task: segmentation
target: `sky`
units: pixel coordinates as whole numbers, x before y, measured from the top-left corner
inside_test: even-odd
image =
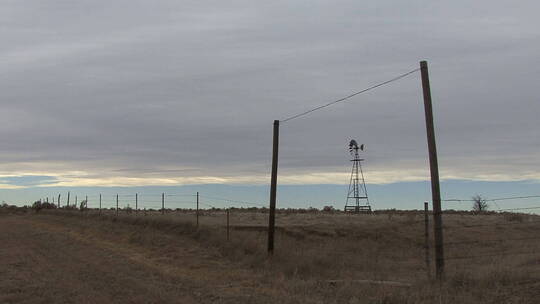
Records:
[[[539,180],[540,139],[537,135],[540,106],[536,89],[540,70],[540,20],[536,17],[540,4],[535,1],[457,1],[445,2],[421,1],[117,1],[3,1],[0,13],[0,89],[2,93],[0,119],[0,200],[17,201],[78,188],[93,196],[102,191],[134,193],[137,188],[192,193],[198,186],[215,195],[266,200],[271,158],[272,122],[300,113],[417,68],[419,60],[427,60],[429,65],[442,187],[475,184],[451,195],[469,197],[476,190],[492,197],[503,183],[511,193],[529,193]],[[368,188],[382,189],[379,200],[390,191],[389,206],[402,207],[416,206],[416,199],[429,199],[427,148],[419,72],[346,101],[283,124],[280,131],[279,195],[292,204],[308,205],[312,202],[342,201],[350,177],[348,141],[353,138],[367,147],[363,153]],[[414,195],[400,192],[405,186],[414,189]],[[312,189],[328,189],[323,198]]]

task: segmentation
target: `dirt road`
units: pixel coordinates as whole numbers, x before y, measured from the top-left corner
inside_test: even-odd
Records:
[[[272,293],[260,289],[260,279],[257,274],[219,261],[219,256],[209,248],[204,248],[192,240],[159,235],[152,231],[130,233],[121,225],[96,227],[96,222],[85,224],[82,220],[43,215],[1,215],[0,223],[0,303],[201,303],[229,303],[274,302]],[[147,241],[151,243],[150,247],[146,246]]]

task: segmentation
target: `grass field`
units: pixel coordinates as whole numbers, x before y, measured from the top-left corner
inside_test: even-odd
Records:
[[[0,303],[278,303],[538,303],[540,279],[540,217],[534,215],[450,213],[444,214],[446,269],[445,281],[440,284],[429,279],[425,263],[423,214],[416,212],[386,212],[373,215],[353,215],[317,212],[305,213],[281,212],[277,215],[276,253],[269,259],[266,253],[266,213],[252,211],[232,210],[230,217],[230,241],[226,236],[226,217],[224,211],[204,211],[200,218],[200,227],[196,227],[194,214],[189,212],[172,212],[162,215],[158,212],[121,213],[117,218],[111,210],[99,215],[96,210],[85,211],[43,210],[38,213],[2,208],[0,212]]]

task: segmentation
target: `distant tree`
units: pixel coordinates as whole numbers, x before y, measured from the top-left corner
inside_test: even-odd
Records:
[[[324,206],[323,209],[324,212],[334,212],[335,210],[333,206]]]
[[[478,195],[476,195],[472,197],[473,203],[473,210],[477,212],[482,212],[487,210],[489,206],[486,199],[481,196],[477,194]]]

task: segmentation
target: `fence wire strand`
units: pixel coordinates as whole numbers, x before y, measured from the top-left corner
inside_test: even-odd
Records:
[[[470,259],[487,257],[502,256],[517,255],[538,254],[540,253],[533,251],[529,251],[531,252],[502,252],[504,253],[496,252],[488,253],[479,255],[463,256],[453,256],[445,257],[445,259],[450,260]]]
[[[536,198],[540,198],[540,195],[532,195],[528,196],[521,196],[505,197],[489,199],[485,199],[483,200],[487,202],[496,201],[501,201],[510,200],[523,199]],[[447,202],[473,202],[476,200],[470,199],[456,199],[452,198],[454,199],[445,199],[440,201]]]

